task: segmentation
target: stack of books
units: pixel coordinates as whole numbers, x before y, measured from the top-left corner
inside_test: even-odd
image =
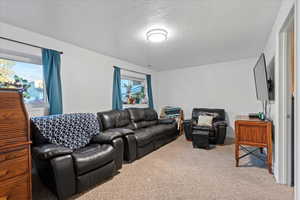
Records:
[[[166,118],[176,118],[181,115],[180,114],[181,109],[180,107],[168,106],[166,106],[162,108],[161,113],[161,117]]]

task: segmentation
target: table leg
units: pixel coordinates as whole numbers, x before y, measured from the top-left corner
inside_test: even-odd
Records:
[[[236,167],[239,167],[239,148],[240,150],[239,144],[236,144],[235,147],[235,153]]]
[[[267,152],[267,160],[268,170],[271,175],[272,173],[272,147],[268,147]]]
[[[260,153],[263,154],[263,148],[260,148]]]

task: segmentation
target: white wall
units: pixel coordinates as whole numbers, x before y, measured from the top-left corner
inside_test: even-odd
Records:
[[[60,41],[29,31],[9,25],[4,23],[0,23],[0,35],[9,38],[34,44],[41,46],[65,52],[62,56],[62,81],[64,113],[77,112],[95,112],[107,109],[111,109],[112,95],[112,90],[113,68],[114,65],[129,69],[151,74],[153,73],[151,70],[114,58],[102,55],[95,52],[84,49],[71,44]],[[0,49],[9,47],[6,43],[0,42]],[[32,49],[33,54],[39,54],[39,49]],[[22,52],[22,44],[18,47]],[[154,85],[153,86],[153,90],[155,90]]]
[[[245,114],[262,111],[262,108],[260,104],[256,99],[256,95],[253,72],[253,68],[257,60],[256,57],[252,59],[249,59],[224,63],[220,63],[208,65],[168,71],[159,72],[156,77],[157,84],[158,84],[156,96],[158,96],[157,109],[159,109],[163,106],[168,105],[181,106],[184,110],[185,118],[190,118],[192,109],[195,107],[214,108],[224,108],[227,113],[231,128],[229,132],[229,137],[234,137],[232,130],[234,124],[234,120],[237,115]]]
[[[299,172],[300,166],[300,138],[299,134],[296,134],[295,137],[295,165],[295,190],[294,196],[295,194],[295,200],[300,200],[300,170]],[[295,108],[296,116],[295,120],[296,122],[296,133],[299,133],[300,129],[300,122],[299,124],[300,116],[300,94],[300,71],[298,67],[296,69],[296,103],[295,101],[296,106]],[[296,3],[296,54],[296,66],[300,66],[300,31],[299,33],[300,25],[300,5],[298,0]]]
[[[266,63],[267,61],[267,65],[275,55],[276,54],[276,50],[278,38],[279,33],[282,26],[292,8],[295,2],[295,0],[282,0],[282,4],[280,8],[276,19],[271,31],[267,42],[265,46],[264,51],[266,58]]]

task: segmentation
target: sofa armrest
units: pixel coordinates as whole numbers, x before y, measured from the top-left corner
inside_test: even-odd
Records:
[[[54,183],[55,190],[58,196],[58,199],[67,199],[72,196],[76,193],[76,178],[73,163],[73,159],[71,155],[63,155],[65,156],[56,157],[50,160],[54,177],[53,177],[55,184]],[[47,173],[46,171],[42,173]]]
[[[159,124],[172,124],[176,122],[176,120],[174,119],[167,118],[169,119],[159,119],[158,123],[159,121]]]
[[[227,122],[225,121],[216,121],[218,122],[214,122],[213,125],[214,127],[221,126],[227,127]]]
[[[114,158],[117,170],[121,169],[122,167],[124,152],[124,146],[123,142],[122,133],[114,131],[104,131],[106,132],[101,132],[101,133],[97,135],[92,138],[91,143],[104,144],[109,144],[113,146],[115,150]]]
[[[45,160],[60,156],[62,156],[70,154],[74,151],[61,145],[50,144],[46,144],[44,145],[38,146],[33,148],[33,152],[34,156],[38,158],[39,159]]]
[[[216,144],[224,144],[227,132],[227,127],[228,125],[226,121],[219,121],[214,123],[214,126],[216,130]]]
[[[114,131],[106,131],[105,133],[101,132],[101,133],[93,137],[91,141],[92,143],[105,144],[112,144],[114,139],[122,137],[122,133]]]

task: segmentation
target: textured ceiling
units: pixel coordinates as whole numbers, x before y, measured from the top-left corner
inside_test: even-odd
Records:
[[[282,0],[83,0],[0,0],[0,20],[4,22],[24,28],[107,55],[119,58],[143,66],[151,65],[153,70],[163,70],[200,65],[246,58],[257,56],[262,50],[266,42],[280,6]],[[145,40],[145,34],[149,28],[164,28],[168,30],[170,36],[166,42],[157,44],[150,43]]]

